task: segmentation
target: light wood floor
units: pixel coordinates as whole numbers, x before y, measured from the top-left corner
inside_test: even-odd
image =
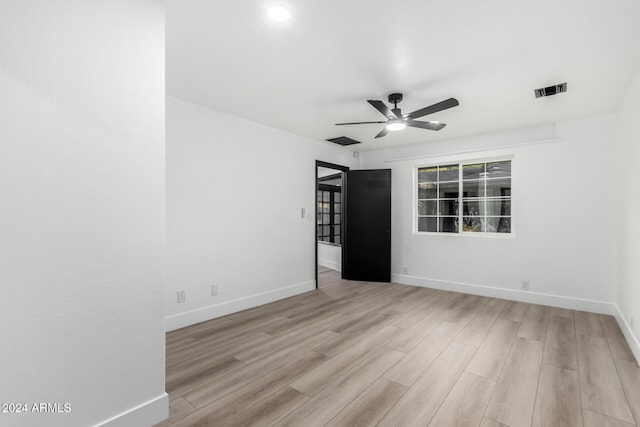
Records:
[[[414,426],[545,426],[640,426],[640,370],[613,317],[490,298],[401,285],[343,281],[325,271],[318,290],[168,333],[166,388],[170,395],[170,418],[158,426]]]
[[[341,273],[326,267],[318,265],[318,288],[324,288],[328,286],[335,285],[336,283],[341,281]]]

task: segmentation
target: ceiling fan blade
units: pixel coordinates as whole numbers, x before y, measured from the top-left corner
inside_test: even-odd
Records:
[[[388,130],[385,126],[375,137],[376,138],[384,137],[389,131]]]
[[[386,117],[391,119],[394,118],[398,118],[393,111],[388,108],[382,101],[378,100],[367,100],[367,102],[375,108]]]
[[[437,131],[445,127],[446,125],[447,124],[439,123],[423,122],[421,121],[410,120],[406,121],[407,126]]]
[[[459,102],[454,98],[450,98],[440,102],[424,108],[417,110],[413,112],[408,115],[409,118],[413,119],[421,117],[441,111],[454,107],[459,105]]]
[[[367,122],[357,122],[339,123],[334,124],[336,125],[348,125],[367,124],[373,124],[388,123],[385,121],[371,121]]]

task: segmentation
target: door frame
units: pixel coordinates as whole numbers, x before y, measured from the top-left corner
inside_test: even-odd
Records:
[[[318,160],[315,163],[314,198],[314,215],[315,255],[315,288],[318,289],[318,228],[317,224],[318,212],[318,205],[317,201],[319,184],[318,183],[318,168],[323,167],[341,171],[342,175],[342,185],[341,198],[342,202],[341,223],[341,247],[343,252],[344,239],[343,239],[346,221],[346,216],[344,213],[344,209],[346,202],[346,172],[350,170],[349,167],[340,165]]]

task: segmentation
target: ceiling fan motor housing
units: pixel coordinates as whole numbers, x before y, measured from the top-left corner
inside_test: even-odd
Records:
[[[394,115],[398,118],[402,118],[402,114],[401,109],[397,108],[397,103],[401,102],[404,96],[400,93],[391,93],[388,98],[389,102],[393,104],[395,108],[391,109],[391,110]],[[390,119],[394,119],[394,117],[390,116],[389,117]]]

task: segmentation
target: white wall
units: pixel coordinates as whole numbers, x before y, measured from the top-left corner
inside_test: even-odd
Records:
[[[321,242],[318,242],[318,264],[337,271],[341,273],[342,250],[341,246],[338,246]]]
[[[604,312],[611,312],[617,279],[617,224],[620,220],[620,202],[614,194],[620,183],[616,174],[609,172],[617,159],[609,144],[613,144],[615,115],[607,115],[544,126],[401,148],[362,153],[363,168],[392,168],[392,278],[399,282]],[[451,235],[415,235],[412,229],[413,203],[413,172],[414,166],[456,160],[481,159],[501,155],[513,155],[513,204],[515,236],[511,238],[498,238]],[[531,281],[530,292],[521,292],[521,281]]]
[[[624,322],[623,332],[626,332],[627,339],[631,344],[637,359],[640,360],[640,343],[638,339],[640,335],[640,222],[640,169],[637,165],[640,161],[640,130],[638,124],[638,117],[640,117],[640,70],[639,70],[620,108],[618,126],[621,151],[614,165],[626,173],[621,183],[621,201],[623,205],[622,214],[619,222],[620,226],[620,239],[621,243],[620,256],[621,277],[619,283],[616,303],[620,311],[619,322]]]
[[[352,167],[354,159],[351,152],[330,144],[310,140],[178,99],[167,97],[167,215],[168,283],[166,290],[167,328],[170,330],[302,292],[315,289],[315,217],[315,159]],[[178,304],[176,295],[179,290],[186,291],[186,302]],[[211,296],[211,285],[219,285],[219,295]],[[306,208],[308,218],[301,218],[301,208]]]
[[[51,2],[25,0],[1,2],[0,8],[0,225],[0,322],[3,328],[0,352],[0,402],[37,403],[69,405],[67,413],[0,414],[1,426],[88,426],[112,420],[109,425],[149,425],[162,419],[168,411],[164,383],[163,269],[165,240],[164,189],[164,13],[162,2],[142,0],[124,2],[65,0]]]

